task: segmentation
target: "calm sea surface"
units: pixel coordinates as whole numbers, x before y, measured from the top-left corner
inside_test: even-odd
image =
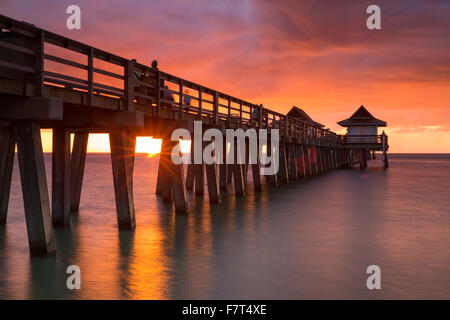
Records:
[[[0,226],[0,299],[212,299],[217,299],[392,298],[431,298],[450,299],[450,155],[391,155],[390,168],[383,171],[380,160],[370,161],[368,170],[362,171],[357,168],[339,170],[306,180],[300,184],[271,189],[266,187],[262,193],[236,199],[231,195],[225,196],[222,205],[210,206],[207,199],[189,194],[191,212],[188,216],[174,214],[171,208],[154,195],[158,160],[141,155],[136,158],[134,186],[137,228],[133,231],[117,231],[111,166],[109,155],[88,154],[80,211],[71,215],[71,230],[56,229],[57,255],[44,258],[30,258],[26,230],[18,168],[15,163],[7,226]],[[81,268],[81,290],[69,291],[66,286],[66,268],[73,263]],[[368,290],[366,286],[366,267],[373,264],[381,267],[381,290]],[[51,185],[51,155],[46,155],[47,177]]]

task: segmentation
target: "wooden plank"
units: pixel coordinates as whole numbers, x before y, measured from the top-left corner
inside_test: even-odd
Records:
[[[86,80],[81,79],[54,72],[46,71],[44,71],[43,74],[45,76],[53,77],[54,78],[66,80],[81,84],[88,85],[88,81]]]
[[[63,104],[61,99],[55,98],[25,97],[3,96],[1,97],[0,120],[4,120],[8,121],[13,120],[63,120]]]
[[[20,71],[22,71],[30,73],[34,73],[35,71],[35,69],[31,67],[17,64],[5,61],[0,60],[0,67],[4,67]]]
[[[1,41],[0,39],[0,47],[6,48],[12,50],[22,53],[30,55],[36,55],[35,51],[31,49],[21,46],[9,42]]]
[[[56,62],[62,64],[70,66],[84,70],[88,70],[88,66],[82,64],[69,60],[55,56],[48,54],[44,54],[44,59]]]

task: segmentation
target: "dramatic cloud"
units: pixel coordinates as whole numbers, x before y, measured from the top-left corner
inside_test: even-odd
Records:
[[[366,25],[366,9],[373,1],[333,0],[285,0],[173,1],[124,0],[120,1],[29,1],[0,1],[2,13],[34,24],[114,53],[148,64],[156,58],[163,70],[272,108],[284,113],[293,105],[301,106],[314,118],[328,125],[332,130],[340,130],[336,122],[347,117],[362,103],[377,117],[387,121],[390,126],[415,130],[420,127],[437,126],[444,128],[450,126],[450,36],[450,2],[446,0],[420,0],[376,1],[381,9],[381,30],[367,30]],[[70,31],[65,28],[65,7],[75,3],[81,6],[82,12],[82,31]],[[437,133],[432,130],[421,130],[422,134],[431,140]],[[450,144],[446,142],[435,150],[450,152]],[[417,147],[411,142],[411,150]]]

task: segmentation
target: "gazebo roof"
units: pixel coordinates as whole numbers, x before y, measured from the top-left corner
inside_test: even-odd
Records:
[[[304,120],[305,120],[305,122],[311,125],[317,126],[322,128],[324,125],[317,122],[313,120],[312,119],[311,117],[307,115],[307,113],[300,108],[293,106],[289,112],[288,111],[287,116],[295,118],[300,118]]]
[[[387,125],[386,122],[375,118],[362,104],[359,109],[349,118],[338,122],[338,124],[344,127],[353,126],[375,126],[384,127]]]

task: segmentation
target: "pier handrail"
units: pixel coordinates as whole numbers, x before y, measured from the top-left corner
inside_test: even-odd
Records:
[[[382,144],[382,141],[383,135],[345,135],[344,138],[343,143],[348,144],[359,144],[363,143],[378,144]],[[386,144],[387,142],[387,135],[386,137]]]

